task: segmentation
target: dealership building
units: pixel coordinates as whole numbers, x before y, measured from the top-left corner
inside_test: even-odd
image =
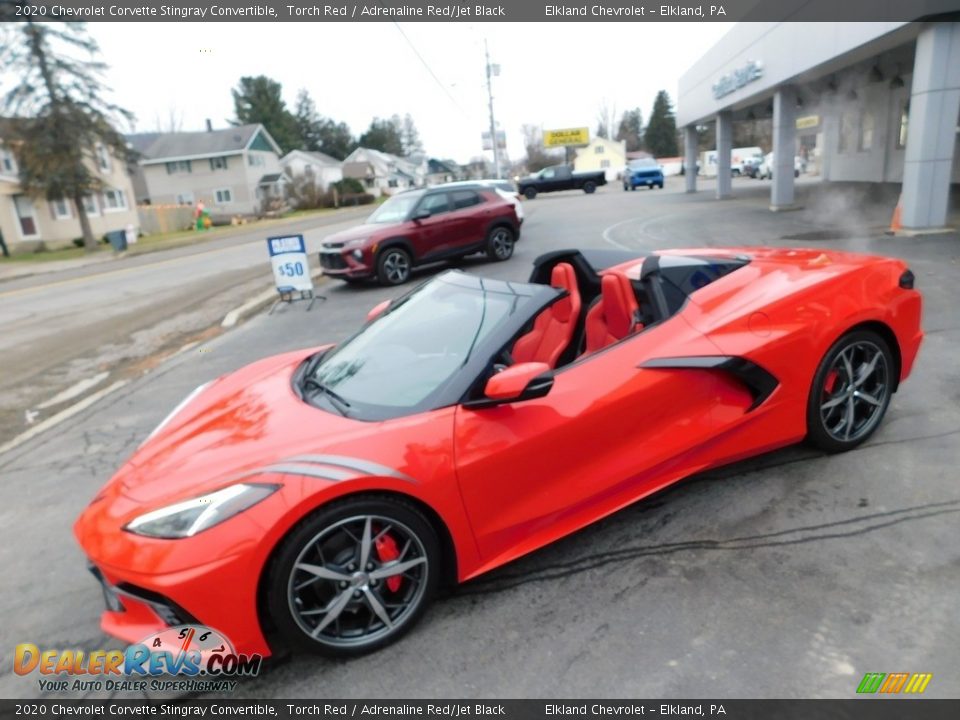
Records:
[[[733,122],[772,118],[773,177],[770,200],[771,210],[794,207],[794,157],[808,159],[824,181],[886,182],[902,184],[902,226],[907,230],[925,230],[946,227],[952,186],[960,183],[960,152],[957,148],[960,116],[960,18],[955,14],[924,18],[918,22],[833,23],[767,22],[738,23],[681,78],[677,108],[678,126],[684,129],[686,168],[697,167],[698,126],[715,123],[717,171],[716,196],[721,199],[730,196]],[[687,192],[696,192],[697,175],[687,172]]]

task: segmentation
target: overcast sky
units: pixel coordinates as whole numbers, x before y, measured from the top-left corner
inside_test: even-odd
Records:
[[[321,114],[347,123],[356,136],[365,130],[372,117],[412,114],[428,153],[465,162],[480,153],[480,132],[489,127],[484,68],[484,39],[489,42],[491,61],[501,66],[501,75],[494,79],[495,114],[500,128],[507,132],[509,155],[523,156],[521,126],[527,122],[549,128],[589,126],[593,132],[602,103],[615,108],[618,119],[624,109],[640,106],[646,122],[656,91],[666,88],[675,102],[679,76],[730,28],[730,23],[399,23],[330,23],[150,23],[91,23],[89,27],[110,67],[106,78],[118,102],[136,114],[139,132],[168,126],[171,112],[182,120],[182,130],[202,130],[206,117],[222,128],[234,114],[230,90],[241,76],[264,74],[283,83],[284,98],[291,110],[300,87],[312,93]]]

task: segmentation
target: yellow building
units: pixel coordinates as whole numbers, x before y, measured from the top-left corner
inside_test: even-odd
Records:
[[[621,141],[610,140],[598,137],[591,141],[589,145],[577,150],[573,168],[576,172],[605,170],[607,182],[615,181],[626,165],[626,156],[625,143]]]

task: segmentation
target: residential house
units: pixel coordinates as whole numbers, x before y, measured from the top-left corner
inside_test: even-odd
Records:
[[[343,176],[343,162],[321,152],[297,150],[293,150],[285,155],[280,161],[285,178],[297,180],[304,178],[312,179],[315,186],[321,190],[327,190],[332,184],[341,180]]]
[[[266,198],[282,197],[280,149],[262,125],[253,124],[214,130],[208,120],[206,132],[151,133],[128,136],[128,143],[142,155],[137,163],[138,203],[155,205],[194,205],[202,202],[211,215],[242,215],[261,214]]]
[[[365,191],[375,196],[390,195],[408,188],[423,186],[426,182],[427,167],[425,161],[414,161],[372,149],[360,147],[353,151],[343,162],[343,177],[356,179],[363,183]]]
[[[30,196],[21,188],[16,154],[10,143],[4,141],[4,136],[11,137],[11,121],[0,120],[0,232],[11,251],[31,251],[41,247],[53,248],[69,246],[83,235],[74,201],[65,198],[52,200]],[[109,232],[131,229],[139,233],[139,228],[131,180],[124,162],[113,154],[105,145],[97,145],[90,154],[88,166],[103,183],[103,191],[88,196],[83,201],[94,237],[100,238]]]
[[[426,159],[427,171],[425,179],[427,185],[436,185],[456,181],[461,179],[461,174],[459,165],[454,160],[442,160],[434,158]]]
[[[580,172],[604,170],[608,182],[616,180],[626,165],[626,157],[625,142],[596,137],[587,146],[577,149],[574,164],[574,170]]]

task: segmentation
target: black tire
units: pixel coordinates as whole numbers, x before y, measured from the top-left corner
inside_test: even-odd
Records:
[[[897,370],[889,345],[879,334],[868,330],[855,330],[838,339],[824,356],[815,374],[808,400],[807,415],[807,440],[816,447],[831,452],[840,452],[852,449],[870,437],[879,425],[889,405],[896,379]]]
[[[409,280],[412,264],[410,254],[403,247],[393,246],[383,249],[377,259],[377,279],[380,284],[386,286],[394,286],[402,284]]]
[[[301,521],[279,545],[270,566],[266,580],[267,609],[274,624],[292,648],[331,657],[353,657],[377,650],[399,639],[417,622],[435,595],[440,581],[442,554],[435,530],[419,510],[403,500],[389,497],[368,496],[345,499],[321,508]],[[368,543],[367,565],[358,569],[364,537],[373,538],[386,527],[395,553],[411,541],[404,554],[392,560],[380,560],[381,543]],[[378,572],[389,572],[391,562],[417,562],[400,576],[374,577]],[[322,577],[301,568],[305,564],[344,576],[346,580]],[[389,626],[374,609],[376,605],[387,615]],[[329,612],[337,615],[317,631]],[[361,534],[351,543],[350,534]],[[335,605],[343,597],[344,605]]]
[[[512,257],[516,240],[516,234],[513,229],[505,225],[497,225],[490,229],[487,235],[485,246],[485,252],[490,259],[496,261],[505,261]]]
[[[662,182],[660,184],[659,182],[657,186],[658,188],[659,189],[663,189],[664,185]]]
[[[633,185],[632,184],[630,188],[632,192],[633,191],[636,191],[637,187],[638,186]]]
[[[529,200],[535,199],[537,192],[536,188],[532,187],[527,187],[524,191],[524,196]]]
[[[627,184],[623,184],[623,189],[625,192],[628,191],[628,186]]]
[[[583,186],[583,191],[587,194],[592,194],[596,189],[596,184],[592,181],[586,181]]]

